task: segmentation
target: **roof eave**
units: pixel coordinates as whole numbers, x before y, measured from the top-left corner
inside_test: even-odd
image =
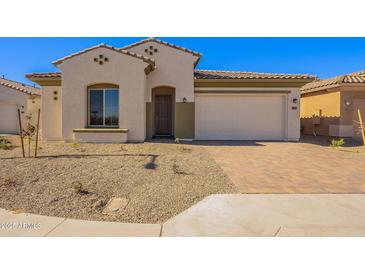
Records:
[[[62,78],[60,77],[30,77],[26,75],[26,79],[27,78],[31,81],[38,84],[38,85],[43,86],[61,86],[62,80]]]
[[[17,91],[24,93],[30,96],[41,96],[41,94],[39,93],[32,92],[27,90],[24,88],[22,88],[10,85],[11,84],[0,83],[0,85],[1,85],[7,88]],[[41,92],[40,90],[39,92]]]
[[[314,88],[305,90],[301,90],[301,95],[304,95],[322,91],[327,91],[331,92],[334,90],[332,89],[341,88],[346,88],[359,87],[364,86],[365,88],[365,83],[340,83],[336,84],[335,84],[324,86]]]
[[[308,83],[313,81],[313,79],[278,79],[272,78],[268,79],[252,78],[247,79],[249,78],[237,79],[239,78],[232,79],[226,78],[228,79],[206,79],[194,78],[194,82],[287,82],[304,83]]]

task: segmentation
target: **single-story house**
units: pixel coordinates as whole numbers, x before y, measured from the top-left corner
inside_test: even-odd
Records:
[[[61,71],[53,73],[34,73],[26,75],[29,79],[39,84],[44,90],[42,97],[42,138],[46,140],[62,140],[72,142],[141,142],[157,136],[168,136],[184,139],[209,140],[298,140],[300,136],[300,119],[299,115],[300,87],[314,80],[315,77],[305,74],[280,74],[203,70],[194,69],[203,55],[197,52],[153,38],[149,38],[122,48],[117,48],[103,44],[80,51],[58,60],[53,63]]]
[[[339,137],[348,137],[361,138],[361,132],[359,128],[359,121],[357,111],[359,108],[362,115],[363,122],[365,122],[365,70],[360,71],[323,80],[318,80],[307,84],[301,88],[301,123],[303,134],[312,134]]]
[[[21,119],[23,120],[25,114],[30,113],[34,113],[39,109],[41,100],[40,98],[41,94],[41,89],[33,86],[28,85],[18,82],[3,78],[0,78],[0,134],[19,134],[19,129],[18,108],[21,113]],[[32,116],[31,123],[34,123],[34,116]]]

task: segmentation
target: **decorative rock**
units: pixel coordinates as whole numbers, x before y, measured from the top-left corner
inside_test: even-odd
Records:
[[[106,202],[104,201],[106,200],[100,199],[96,201],[93,206],[95,207],[93,208],[99,208],[105,206]]]
[[[103,209],[103,214],[115,214],[123,210],[127,205],[129,201],[128,199],[124,198],[111,198],[108,202],[104,210]]]

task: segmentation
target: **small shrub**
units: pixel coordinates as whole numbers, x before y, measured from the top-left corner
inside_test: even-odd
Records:
[[[84,187],[83,183],[79,182],[75,182],[73,185],[73,188],[76,193],[79,194],[84,195],[82,194],[87,194],[90,192],[88,191],[84,188]]]
[[[175,141],[176,144],[180,144],[181,142],[180,138],[176,138]]]
[[[11,148],[12,146],[11,142],[5,138],[4,137],[0,137],[0,149],[7,150]]]
[[[179,148],[184,152],[189,152],[193,149],[187,147],[183,145]]]
[[[71,147],[77,150],[79,148],[79,144],[75,142],[71,144]]]
[[[9,177],[6,177],[3,181],[3,185],[7,187],[15,186],[16,185],[16,181],[13,179]]]
[[[344,139],[342,138],[338,139],[332,139],[331,142],[330,146],[333,147],[340,147],[344,145],[345,143]]]
[[[188,175],[185,171],[176,164],[173,164],[172,168],[175,174],[184,175]]]

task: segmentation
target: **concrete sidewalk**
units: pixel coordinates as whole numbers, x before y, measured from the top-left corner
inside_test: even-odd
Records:
[[[365,194],[223,194],[210,196],[163,224],[136,224],[109,222],[86,221],[22,213],[16,214],[6,210],[0,209],[0,236],[152,236],[156,237],[163,236],[365,236]]]
[[[162,236],[365,236],[365,194],[224,194],[222,195],[212,195],[163,224]]]
[[[79,220],[63,218],[43,216],[39,215],[22,213],[16,214],[6,210],[0,209],[0,236],[28,236],[26,237],[36,236],[40,237],[45,236],[58,236],[75,237],[118,236],[122,237],[127,236],[136,236],[140,237],[145,236],[149,237],[153,236],[157,237],[160,236],[161,228],[161,224],[136,224],[112,222],[103,222]]]

